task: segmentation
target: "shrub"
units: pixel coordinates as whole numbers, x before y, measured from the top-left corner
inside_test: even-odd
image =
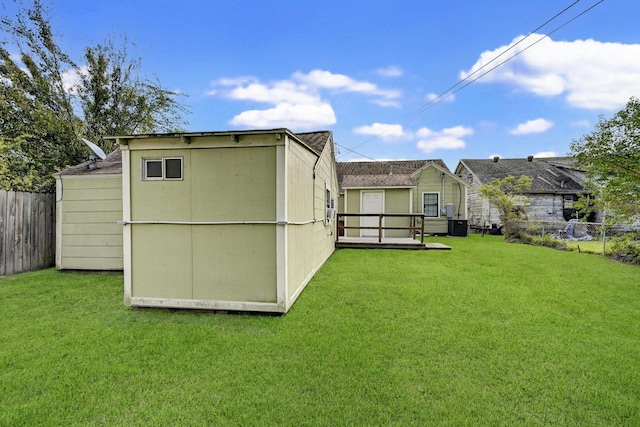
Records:
[[[550,234],[545,234],[541,236],[535,235],[530,234],[520,230],[513,230],[509,236],[506,236],[505,240],[510,243],[520,243],[534,245],[539,246],[550,247],[556,249],[562,250],[566,249],[566,243],[560,240],[556,239]]]
[[[566,249],[566,243],[553,237],[553,236],[549,234],[545,234],[541,236],[533,236],[531,244],[541,246],[549,247],[557,249],[562,250]]]
[[[611,258],[617,261],[630,264],[640,265],[640,241],[636,241],[632,240],[631,235],[623,238],[615,239],[611,247]]]

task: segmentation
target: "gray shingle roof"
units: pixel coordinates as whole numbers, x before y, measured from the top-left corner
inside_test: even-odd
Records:
[[[77,165],[70,167],[60,172],[60,175],[94,175],[117,174],[122,174],[122,169],[121,164],[122,154],[120,149],[117,149],[111,153],[103,160],[97,160],[97,168],[92,170],[88,169],[89,161],[86,161]]]
[[[433,160],[405,160],[383,161],[349,162],[337,162],[337,169],[338,179],[341,192],[345,188],[416,186],[415,181],[409,176],[413,173],[430,163],[436,164],[448,172],[449,170],[443,160],[437,159]]]
[[[326,144],[330,139],[331,135],[331,131],[314,131],[316,132],[296,133],[295,134],[312,148],[316,151],[317,154],[321,154]]]
[[[416,182],[407,174],[395,174],[391,175],[388,174],[384,175],[344,175],[342,181],[342,188],[358,188],[381,187],[412,187],[416,185]]]
[[[531,192],[582,192],[586,190],[583,185],[586,180],[585,174],[573,165],[573,159],[569,157],[557,157],[553,158],[533,158],[530,162],[527,158],[519,159],[500,159],[496,162],[492,159],[464,159],[459,162],[472,172],[479,184],[485,184],[494,179],[502,179],[510,175],[517,177],[528,176],[533,178]]]

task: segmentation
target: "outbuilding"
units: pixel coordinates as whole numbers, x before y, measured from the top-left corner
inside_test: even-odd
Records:
[[[122,190],[121,151],[117,150],[98,163],[85,162],[66,169],[54,175],[56,182],[56,268],[60,270],[123,270],[122,226],[116,223],[122,219]]]
[[[134,135],[114,137],[122,151],[122,206],[124,289],[124,304],[137,307],[163,307],[271,312],[283,313],[287,311],[316,272],[334,251],[336,230],[334,207],[338,189],[332,134],[328,131],[295,134],[287,129]]]

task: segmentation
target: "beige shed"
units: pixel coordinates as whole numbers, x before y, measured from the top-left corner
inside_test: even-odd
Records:
[[[318,269],[334,251],[336,229],[334,208],[338,190],[332,134],[327,131],[295,134],[287,129],[137,135],[115,137],[122,150],[122,213],[125,304],[138,307],[162,307],[275,312],[284,313],[288,310]]]
[[[56,182],[56,267],[61,270],[123,270],[122,227],[116,223],[122,219],[122,192],[121,151],[117,150],[99,162],[97,168],[89,168],[89,161],[67,169],[54,175]]]

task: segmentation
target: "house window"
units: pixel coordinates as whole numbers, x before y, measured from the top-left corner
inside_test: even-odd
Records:
[[[336,216],[334,201],[331,190],[327,186],[326,188],[325,196],[326,214],[326,219],[329,220],[334,220]]]
[[[156,159],[143,159],[143,180],[181,180],[183,177],[183,159],[180,157],[166,157],[168,158]]]
[[[423,193],[423,212],[426,217],[430,217],[435,218],[439,217],[439,193]]]

